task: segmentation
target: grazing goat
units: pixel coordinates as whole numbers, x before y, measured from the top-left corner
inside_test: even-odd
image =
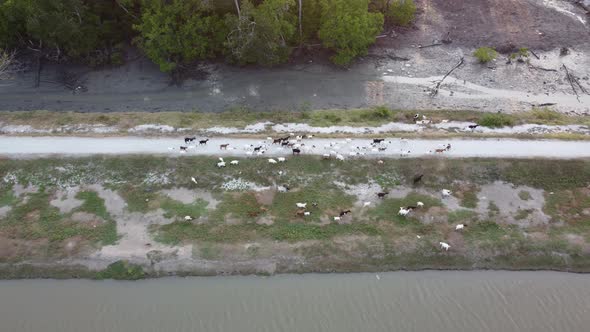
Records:
[[[184,217],[184,220],[187,221],[191,221],[194,219],[190,216],[188,215]]]
[[[306,208],[307,204],[308,203],[296,203],[296,206],[299,208]]]
[[[330,158],[330,154],[323,154],[322,157],[322,159],[327,160],[331,159]]]
[[[455,230],[457,231],[462,230],[467,226],[463,224],[459,224],[457,226],[456,224]]]
[[[379,144],[383,142],[385,139],[373,139],[373,143],[375,144]]]
[[[446,149],[435,149],[435,152],[438,153],[442,153],[446,151]]]
[[[339,215],[341,217],[342,217],[352,212],[350,211],[352,210],[344,210],[346,211],[341,211]]]
[[[447,144],[446,149],[447,151],[451,149],[451,144],[449,144],[451,143]]]
[[[446,251],[448,251],[450,247],[451,246],[447,243],[443,242],[439,242],[440,247]]]
[[[194,178],[196,177],[191,177],[191,181],[196,184],[198,183],[196,179]]]
[[[415,122],[416,121],[418,120],[420,115],[417,113],[416,113],[413,118]]]
[[[196,140],[196,137],[185,137],[184,140],[185,144],[188,144]]]
[[[363,207],[367,207],[371,205],[371,202],[368,201],[363,203]]]
[[[471,125],[467,126],[470,127],[468,128],[472,130],[476,129],[479,125],[477,124],[473,124],[475,125]]]
[[[451,195],[451,191],[447,189],[442,189],[442,191],[441,192],[443,197],[447,197]]]
[[[276,160],[271,158],[272,159],[268,159],[268,162],[271,164],[275,164],[278,162]]]
[[[188,148],[189,147],[184,146],[180,146],[180,152],[186,152]]]
[[[417,207],[422,208],[420,207],[424,207],[424,203],[420,201],[417,202]]]
[[[398,215],[403,216],[405,216],[411,212],[411,210],[410,209],[406,209],[402,207],[400,207],[400,209],[398,213]]]
[[[230,145],[228,144],[221,144],[220,146],[220,150],[225,150],[223,149],[227,150],[227,147]]]
[[[259,152],[262,148],[264,146],[257,146],[259,147],[254,147],[254,151],[253,149],[254,152]]]
[[[223,158],[220,157],[219,160],[221,161],[217,163],[217,167],[219,168],[226,167],[226,163],[224,162]]]
[[[281,138],[276,138],[278,139],[273,139],[272,145],[273,144],[279,144],[284,140]]]
[[[336,159],[340,161],[344,161],[345,159],[343,155],[339,154],[337,154],[336,157]]]
[[[415,184],[419,183],[422,179],[424,175],[425,174],[421,174],[414,176],[413,181],[414,185]]]
[[[278,158],[278,162],[285,162],[286,160],[286,158],[284,157],[278,157],[277,160]]]
[[[291,189],[288,186],[284,185],[280,186],[278,186],[277,189],[279,192],[287,192]]]
[[[199,145],[206,145],[209,140],[210,139],[204,139],[206,140],[201,140],[199,141]]]
[[[378,193],[377,194],[378,198],[382,199],[387,195],[390,193],[384,192],[380,192]]]
[[[305,212],[307,212],[303,209],[300,209],[296,211],[296,215],[300,217],[301,217],[305,216]]]
[[[335,216],[334,218],[333,216],[334,221],[340,221],[341,219],[341,217],[339,217]]]
[[[292,151],[293,155],[297,155],[295,154],[299,155],[301,152],[301,150],[297,148],[296,148],[292,149]]]
[[[306,211],[304,212],[304,216],[309,216],[311,213],[312,212]]]
[[[238,165],[239,163],[239,161],[237,160],[233,160],[229,163],[232,165]]]

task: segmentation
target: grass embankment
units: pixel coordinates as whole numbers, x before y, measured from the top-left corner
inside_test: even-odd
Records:
[[[12,207],[0,222],[0,242],[8,243],[19,250],[0,246],[0,260],[10,263],[29,261],[53,262],[59,258],[73,256],[102,245],[115,243],[118,239],[114,221],[97,192],[83,190],[76,195],[84,203],[70,212],[62,213],[50,204],[61,187],[98,183],[116,191],[127,203],[127,212],[145,213],[159,209],[174,222],[152,225],[150,230],[155,240],[171,245],[192,244],[198,248],[195,254],[202,259],[238,260],[258,258],[275,259],[276,252],[282,252],[281,257],[305,257],[306,266],[279,265],[278,271],[363,271],[390,269],[451,268],[467,268],[552,269],[590,271],[590,162],[583,160],[554,160],[422,159],[388,160],[381,166],[372,160],[340,162],[305,156],[289,159],[279,166],[270,164],[264,159],[242,159],[239,166],[216,169],[214,158],[201,157],[171,158],[144,156],[68,159],[6,160],[0,162],[0,174],[3,178],[0,195],[0,206]],[[513,195],[514,211],[506,211],[502,202],[486,199],[479,193],[482,187],[493,185],[496,180],[510,183],[515,186],[503,195]],[[217,201],[215,208],[208,207],[210,202],[199,198],[187,205],[165,195],[162,190],[180,187],[209,193]],[[371,200],[371,206],[363,208],[355,195],[372,183],[381,185],[382,190],[405,190],[408,194],[378,200],[373,194],[362,200]],[[223,188],[232,178],[260,186],[288,185],[292,190],[287,193],[250,190],[227,191]],[[139,278],[145,273],[132,266],[116,265],[101,277]],[[31,185],[38,189],[35,193],[16,195],[11,187],[15,181],[24,186]],[[418,200],[426,205],[405,217],[397,215],[400,206],[415,205]],[[440,191],[443,187],[453,189],[456,205],[441,200]],[[521,185],[543,191],[544,201],[534,205],[533,195]],[[295,202],[308,202],[309,217],[298,216]],[[443,253],[437,246],[439,241],[449,242],[452,250]],[[336,223],[332,218],[348,208],[352,213]],[[416,173],[426,174],[421,183],[414,185],[412,180]],[[462,232],[455,232],[454,225],[464,223],[469,226]],[[548,221],[534,219],[543,211],[548,217]],[[92,218],[77,219],[75,214],[83,213]],[[191,183],[190,176],[198,176],[198,185]],[[194,220],[185,222],[184,215],[190,215]],[[77,242],[74,252],[67,244]],[[246,248],[245,243],[258,243]]]
[[[502,127],[528,123],[552,125],[566,125],[571,124],[590,125],[590,117],[578,116],[570,116],[545,108],[535,108],[531,110],[512,114],[501,114],[470,111],[459,111],[437,110],[430,111],[396,110],[381,106],[370,109],[332,110],[307,110],[260,112],[243,108],[233,108],[221,113],[183,112],[176,112],[86,113],[36,111],[24,112],[0,112],[0,123],[7,125],[29,125],[34,128],[54,130],[62,126],[91,125],[103,125],[116,127],[119,133],[128,133],[127,130],[136,126],[146,124],[154,124],[167,125],[176,128],[187,128],[198,130],[219,126],[243,128],[248,125],[268,121],[275,123],[305,123],[313,126],[324,127],[339,125],[356,126],[354,127],[376,126],[391,122],[413,123],[413,117],[417,112],[436,123],[442,120],[474,122],[487,127]],[[68,130],[54,132],[51,134],[68,134]]]

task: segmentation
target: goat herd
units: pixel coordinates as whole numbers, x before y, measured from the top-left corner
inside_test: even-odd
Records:
[[[292,155],[300,155],[302,151],[311,152],[316,152],[316,145],[310,144],[305,144],[304,140],[313,138],[313,135],[296,135],[292,132],[288,136],[277,138],[267,137],[266,140],[258,141],[257,144],[247,144],[242,147],[246,155],[253,155],[262,156],[273,146],[278,146],[278,149],[291,149]],[[348,155],[351,156],[362,156],[368,151],[374,152],[385,151],[391,143],[383,138],[377,138],[373,139],[368,146],[352,146],[352,138],[329,142],[322,147],[327,152],[322,154],[322,159],[329,159],[334,158],[341,161],[345,160],[344,155],[339,152],[345,147],[351,150]],[[179,147],[180,153],[185,153],[190,149],[200,146],[206,146],[210,140],[209,138],[199,140],[195,137],[185,137],[184,140],[185,145]],[[414,205],[400,207],[398,215],[405,218],[415,210],[424,208],[424,203],[419,201]],[[312,210],[308,209],[308,202],[299,202],[295,204],[297,209],[295,213],[298,217],[306,217],[312,215]],[[343,210],[336,216],[332,217],[334,221],[341,221],[344,217],[352,212],[351,210]],[[287,162],[285,157],[268,158],[268,163],[273,164]],[[438,153],[442,153],[451,149],[451,144],[447,144],[430,152]],[[224,143],[219,145],[219,150],[237,150],[237,147],[230,147],[230,143]],[[222,157],[219,157],[216,166],[220,168],[226,167],[227,163]],[[276,187],[278,192],[287,192],[291,189],[285,185],[280,185]],[[386,192],[379,192],[375,194],[377,199],[383,199],[390,193]],[[424,174],[417,174],[413,179],[414,184],[421,182]],[[443,189],[441,193],[443,197],[451,196],[451,191],[447,189]],[[450,245],[444,242],[440,242],[439,245],[445,251],[449,249]],[[408,155],[411,150],[401,150],[400,156]],[[461,224],[454,228],[458,231],[462,230],[467,225]],[[365,201],[361,207],[365,208],[373,204],[369,201]],[[239,165],[239,160],[230,160],[229,165]],[[313,202],[310,204],[313,208],[318,206],[318,202]],[[196,179],[192,176],[191,181],[197,183]],[[377,163],[384,163],[380,159]]]

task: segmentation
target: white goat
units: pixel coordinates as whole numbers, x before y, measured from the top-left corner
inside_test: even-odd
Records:
[[[286,160],[286,158],[284,157],[278,157],[277,160],[278,158],[278,162],[285,162]]]
[[[451,195],[452,192],[450,190],[446,189],[442,189],[442,191],[441,192],[443,197],[447,197]]]
[[[345,159],[343,155],[339,154],[337,154],[336,157],[336,159],[340,161],[344,161]]]
[[[443,242],[439,242],[440,247],[446,251],[448,251],[448,250],[450,247],[451,246],[447,243]]]
[[[417,202],[417,207],[424,207],[424,203],[420,201]]]
[[[276,164],[278,162],[276,160],[271,158],[272,159],[268,159],[268,162],[272,164]]]
[[[363,207],[367,207],[371,205],[371,202],[367,201],[368,202],[364,202]]]
[[[411,209],[406,209],[402,207],[400,207],[400,209],[398,213],[398,215],[404,216],[408,215],[411,211]]]
[[[219,160],[221,161],[217,163],[217,167],[219,168],[226,167],[226,163],[224,162],[223,158],[220,157]]]
[[[334,216],[336,217],[333,217],[334,221],[340,221],[341,219],[342,218],[338,216]]]
[[[191,221],[194,219],[190,216],[188,215],[184,217],[184,220],[187,221]]]
[[[195,177],[191,177],[191,181],[196,184],[198,184],[197,179],[196,181]]]
[[[299,208],[306,208],[307,203],[296,203],[296,206]]]
[[[311,213],[312,212],[306,211],[304,212],[304,216],[309,216]]]
[[[458,224],[457,226],[456,224],[455,230],[460,231],[458,230],[463,230],[465,226],[464,224]]]
[[[229,163],[232,165],[238,165],[239,163],[239,161],[237,160],[233,160]]]

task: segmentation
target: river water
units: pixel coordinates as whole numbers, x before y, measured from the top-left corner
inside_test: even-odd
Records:
[[[91,331],[295,331],[453,331],[492,331],[497,332],[520,331],[588,331],[590,326],[590,277],[586,275],[551,272],[506,272],[502,271],[450,272],[427,271],[423,272],[399,272],[376,274],[283,275],[270,277],[231,277],[169,278],[131,282],[75,280],[24,280],[0,282],[0,330],[13,332],[38,331],[48,332]]]

